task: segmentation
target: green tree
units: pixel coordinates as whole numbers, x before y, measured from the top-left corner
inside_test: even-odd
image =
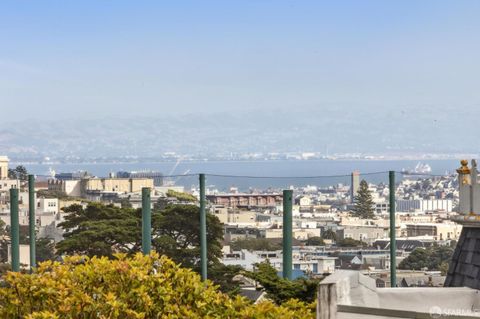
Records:
[[[129,199],[130,198],[122,198],[120,202],[121,208],[131,208],[133,207]]]
[[[9,167],[8,172],[8,178],[11,179],[17,179],[16,173],[15,169],[10,169]]]
[[[454,249],[449,246],[444,246],[434,245],[427,248],[417,248],[411,252],[409,256],[403,260],[399,265],[399,269],[417,270],[421,270],[422,268],[426,268],[430,270],[440,270],[444,275],[448,270],[448,264],[452,257]]]
[[[152,220],[152,232],[153,240],[152,245],[158,252],[168,256],[178,263],[181,263],[183,266],[198,269],[199,265],[200,247],[200,219],[199,208],[194,205],[170,205],[166,209],[154,213]],[[223,227],[217,217],[211,214],[207,214],[207,255],[208,259],[211,264],[218,262],[222,255]]]
[[[232,296],[237,295],[240,290],[240,286],[239,282],[235,281],[234,277],[243,272],[243,268],[241,266],[231,265],[225,265],[219,262],[212,264],[208,269],[208,278],[214,282],[215,284],[219,286],[219,290]]]
[[[49,238],[38,238],[36,241],[36,257],[37,263],[42,262],[49,260],[55,260],[55,245],[53,241]]]
[[[24,166],[20,165],[13,169],[9,169],[8,172],[8,178],[13,179],[18,179],[22,181],[26,181],[28,178],[28,172]]]
[[[0,219],[0,238],[1,238],[7,234],[6,225],[3,221],[3,220]]]
[[[331,241],[336,241],[337,237],[336,232],[329,228],[323,232],[322,237],[324,239],[333,240]]]
[[[338,247],[367,247],[368,245],[367,243],[350,238],[345,238],[337,241],[336,244]]]
[[[59,254],[81,254],[89,256],[106,256],[111,258],[115,252],[122,252],[130,254],[140,251],[141,247],[141,209],[120,208],[112,205],[105,205],[98,203],[89,203],[85,209],[80,205],[71,205],[63,210],[68,213],[60,226],[65,230],[64,239],[58,243],[56,247]],[[193,205],[172,205],[161,211],[153,211],[152,218],[152,247],[158,252],[166,255],[186,267],[198,269],[200,252],[200,238],[199,234],[200,224],[198,207]],[[223,237],[223,226],[215,215],[207,214],[207,249],[209,261],[213,264],[217,262],[221,256],[221,241]]]
[[[157,211],[160,210],[164,210],[169,204],[168,198],[166,197],[159,197],[155,203],[154,201],[154,204],[153,209]]]
[[[354,206],[352,211],[352,215],[364,219],[370,219],[374,217],[374,202],[370,191],[368,188],[368,184],[365,180],[361,180],[359,189],[354,199]]]
[[[271,239],[263,238],[250,238],[240,239],[240,238],[230,242],[230,246],[232,250],[238,250],[245,249],[250,251],[259,250],[271,251],[278,250],[282,249],[282,243]]]
[[[8,243],[6,239],[7,231],[6,225],[1,219],[0,221],[0,263],[2,262],[6,262],[8,259],[8,251],[7,247]]]
[[[316,300],[316,292],[320,279],[309,279],[301,278],[293,280],[289,280],[279,277],[275,268],[267,261],[255,265],[255,271],[251,272],[245,272],[246,275],[261,284],[267,293],[267,297],[276,303],[281,304],[284,302],[293,298],[302,301],[310,303]]]
[[[57,244],[56,247],[59,254],[80,254],[90,256],[105,256],[112,257],[115,252],[133,253],[139,251],[141,247],[141,212],[138,210],[116,207],[112,205],[105,205],[98,203],[89,203],[85,209],[80,205],[75,204],[63,209],[66,212],[65,221],[58,225],[65,230],[64,239]]]
[[[317,237],[311,237],[307,239],[306,244],[308,246],[324,246],[325,244],[324,240],[320,237],[319,237],[315,236]]]

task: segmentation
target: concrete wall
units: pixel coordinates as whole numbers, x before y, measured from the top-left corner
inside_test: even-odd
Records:
[[[480,297],[477,290],[465,288],[377,288],[374,279],[355,271],[338,270],[332,275],[323,280],[320,284],[317,304],[323,305],[317,309],[317,318],[335,318],[339,319],[356,318],[389,318],[394,316],[387,315],[389,310],[397,311],[396,318],[413,318],[412,313],[421,313],[414,318],[427,318],[432,314],[431,318],[441,318],[441,315],[434,317],[438,312],[479,317],[480,313],[473,310],[480,308]],[[342,306],[353,306],[348,313],[342,311]],[[375,314],[375,308],[386,314],[381,317]],[[409,316],[399,316],[401,311],[410,312]],[[330,306],[334,309],[325,315],[325,309]],[[324,287],[334,288],[328,290]]]
[[[29,245],[20,245],[19,249],[20,263],[22,268],[28,268],[30,264]],[[11,263],[12,259],[11,258],[11,245],[8,245],[8,263]]]

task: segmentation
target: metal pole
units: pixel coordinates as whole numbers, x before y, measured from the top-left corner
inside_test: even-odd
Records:
[[[35,179],[34,175],[29,175],[28,178],[29,200],[29,233],[30,255],[30,269],[36,267],[36,238],[35,225],[36,227],[35,214],[36,203],[35,200],[35,189],[34,185],[35,183]]]
[[[19,221],[18,188],[10,188],[10,206],[11,228],[11,249],[12,267],[12,271],[19,272],[20,268],[19,255]]]
[[[292,280],[292,217],[292,204],[293,190],[284,190],[283,193],[283,278],[287,279]]]
[[[204,282],[207,278],[207,232],[206,211],[205,182],[205,175],[200,173],[199,177],[200,191],[200,231],[201,261],[201,277]]]
[[[395,215],[395,209],[396,211],[395,202],[395,171],[389,171],[389,189],[390,221],[390,269],[391,283],[391,287],[397,287],[396,276],[396,238]]]
[[[142,190],[142,250],[143,254],[150,254],[151,250],[151,243],[152,239],[151,232],[151,189],[145,186]]]

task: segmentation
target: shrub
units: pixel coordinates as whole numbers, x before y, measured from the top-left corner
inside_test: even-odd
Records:
[[[48,261],[44,262],[31,274],[7,273],[0,289],[0,318],[58,319],[83,318],[100,318],[104,319],[125,318],[131,319],[164,318],[248,318],[302,319],[315,317],[311,307],[294,299],[279,306],[267,301],[254,305],[242,297],[231,298],[220,292],[210,281],[202,282],[199,276],[191,270],[182,268],[166,257],[153,253],[148,256],[138,254],[131,258],[119,253],[114,260],[103,257],[86,257],[80,256],[66,257],[63,263]]]

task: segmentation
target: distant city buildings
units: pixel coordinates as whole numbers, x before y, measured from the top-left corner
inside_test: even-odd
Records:
[[[131,172],[121,171],[116,173],[116,177],[121,178],[133,178],[140,179],[138,178],[149,179],[153,179],[154,185],[155,186],[162,186],[164,183],[164,176],[163,174],[159,172],[149,171],[137,171]]]
[[[207,200],[216,205],[222,205],[226,207],[236,208],[239,207],[260,206],[263,207],[274,207],[282,203],[282,194],[217,194],[215,195],[207,195]]]
[[[351,269],[376,271],[380,273],[389,267],[389,219],[388,185],[381,182],[368,182],[374,203],[375,215],[371,220],[351,216],[350,211],[360,183],[360,173],[356,171],[351,174],[350,184],[291,186],[294,193],[292,236],[296,247],[293,257],[293,266],[295,271],[317,275],[331,273],[339,269]],[[149,171],[131,172],[120,172],[104,178],[95,177],[85,171],[57,173],[47,181],[35,183],[37,191],[43,189],[49,192],[48,198],[41,196],[36,198],[36,221],[39,237],[48,237],[57,242],[63,239],[62,230],[58,226],[66,216],[63,208],[74,203],[84,205],[85,200],[98,201],[119,206],[126,205],[135,208],[141,207],[141,188],[151,187],[152,205],[186,204],[171,195],[171,191],[186,192],[198,198],[198,188],[190,185],[172,185],[163,182],[163,174]],[[458,240],[463,226],[451,222],[459,210],[464,213],[480,205],[466,197],[466,186],[462,185],[460,195],[458,179],[452,175],[432,178],[405,178],[398,181],[396,193],[396,207],[397,261],[399,262],[417,247],[427,247],[432,244],[445,245],[454,240]],[[243,193],[238,187],[221,192],[212,185],[207,188],[208,210],[224,224],[225,264],[239,265],[250,270],[256,262],[270,260],[279,271],[281,267],[281,251],[268,252],[239,250],[235,252],[228,248],[232,242],[244,239],[281,240],[283,235],[283,211],[281,189],[269,188],[252,190]],[[20,181],[8,179],[8,158],[0,156],[0,219],[9,225],[10,221],[9,192],[10,187],[19,187],[20,208],[19,217],[21,225],[28,225],[28,193]],[[320,237],[324,243],[319,246],[305,246],[309,240],[319,242]],[[343,242],[350,243],[361,242],[363,246],[348,247],[339,245]],[[415,285],[415,279],[405,278],[403,285]],[[474,192],[480,191],[473,186]]]

